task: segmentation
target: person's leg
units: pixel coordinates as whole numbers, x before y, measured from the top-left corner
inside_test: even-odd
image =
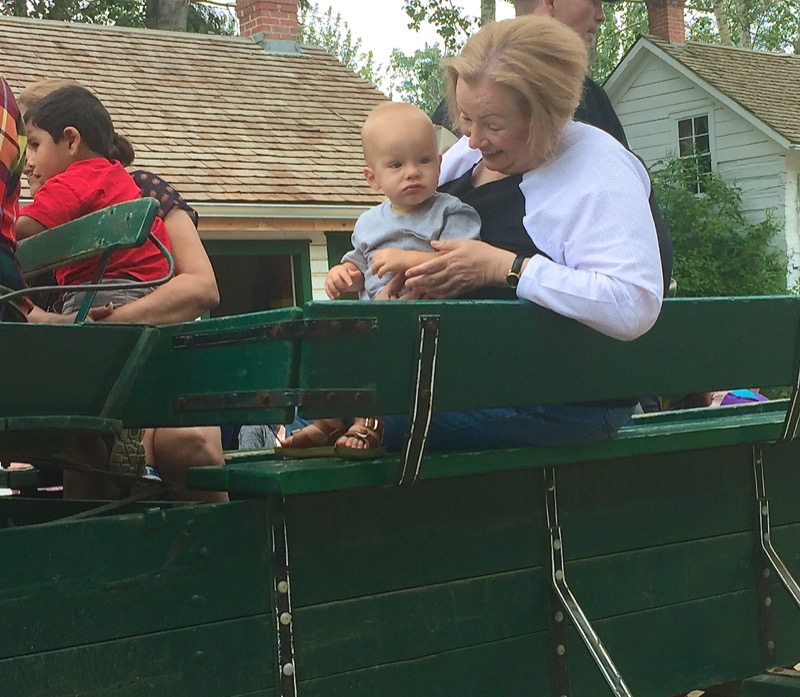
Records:
[[[539,405],[530,407],[485,409],[460,412],[442,412],[433,415],[428,438],[428,448],[432,450],[481,450],[533,446],[564,446],[588,444],[609,438],[622,426],[630,421],[633,407],[615,408],[562,405]],[[403,415],[384,418],[384,441],[390,450],[403,450],[407,436],[408,418]]]
[[[119,498],[120,490],[113,478],[102,474],[96,475],[89,471],[65,469],[63,473],[63,498],[75,500],[115,500]],[[108,470],[108,450],[106,442],[102,437],[89,434],[78,437],[66,448],[57,454],[58,458],[67,461],[89,466],[99,470]]]
[[[224,459],[219,426],[206,427],[192,427],[147,429],[143,441],[148,463],[154,467],[163,481],[172,487],[171,496],[172,500],[185,501],[221,502],[229,500],[226,492],[187,490],[185,482],[186,471],[193,467],[224,466]]]

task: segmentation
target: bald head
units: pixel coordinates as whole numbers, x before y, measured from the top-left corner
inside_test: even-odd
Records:
[[[432,121],[422,110],[411,104],[392,102],[385,102],[378,106],[369,114],[362,127],[361,133],[364,156],[368,165],[372,165],[377,153],[384,149],[385,145],[392,141],[410,138],[428,140],[436,151],[436,135]]]

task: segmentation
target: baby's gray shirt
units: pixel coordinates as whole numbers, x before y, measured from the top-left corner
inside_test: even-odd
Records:
[[[344,255],[342,262],[348,261],[356,265],[364,275],[364,290],[361,295],[361,299],[371,299],[387,284],[393,274],[389,273],[380,278],[372,274],[371,269],[373,255],[381,249],[390,248],[419,251],[433,251],[429,241],[441,239],[479,239],[481,220],[476,210],[452,195],[438,192],[412,212],[401,216],[394,213],[388,200],[368,210],[358,218],[352,234],[353,250]]]

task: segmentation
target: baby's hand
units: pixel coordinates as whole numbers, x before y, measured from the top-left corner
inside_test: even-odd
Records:
[[[325,290],[329,298],[333,299],[339,297],[342,293],[359,290],[360,285],[356,282],[361,276],[361,272],[353,266],[349,266],[345,264],[339,264],[332,267],[327,274],[325,282]]]
[[[376,252],[373,258],[371,270],[378,278],[382,278],[385,274],[403,272],[409,267],[407,256],[407,250],[395,248],[387,248]]]

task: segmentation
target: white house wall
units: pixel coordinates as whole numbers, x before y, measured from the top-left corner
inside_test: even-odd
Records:
[[[787,157],[785,197],[786,203],[785,208],[786,214],[785,225],[787,245],[790,251],[790,270],[789,285],[794,286],[800,282],[800,151],[793,151],[788,153]]]
[[[676,120],[707,112],[711,115],[712,141],[712,158],[715,170],[726,180],[742,189],[743,210],[747,219],[754,221],[763,220],[766,210],[771,210],[781,224],[787,216],[785,187],[786,183],[786,151],[778,144],[679,72],[653,55],[647,55],[627,88],[620,91],[614,106],[625,129],[631,147],[651,168],[660,160],[675,155],[677,147]],[[787,239],[781,247],[800,250],[799,241]]]

